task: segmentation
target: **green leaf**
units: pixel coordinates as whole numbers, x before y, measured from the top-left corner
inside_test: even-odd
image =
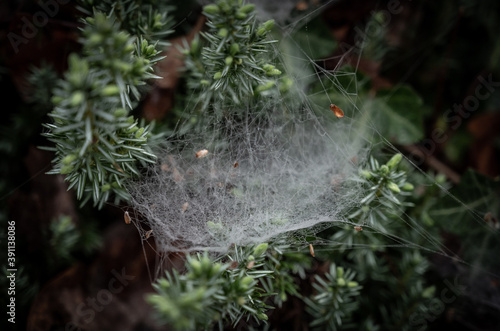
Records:
[[[413,89],[407,86],[403,86],[388,90],[380,91],[375,99],[364,105],[369,108],[363,110],[374,115],[373,118],[381,135],[391,140],[400,144],[410,144],[418,142],[424,137],[423,122],[423,116],[425,112],[422,108],[422,99],[415,93]]]
[[[336,42],[332,36],[328,27],[322,19],[319,17],[304,25],[302,28],[295,33],[293,38],[300,48],[300,49],[304,50],[305,55],[314,60],[317,59],[325,58],[331,55],[337,46]]]

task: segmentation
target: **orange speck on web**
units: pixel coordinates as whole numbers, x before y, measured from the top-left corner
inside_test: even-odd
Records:
[[[201,158],[205,157],[208,153],[208,150],[204,149],[202,150],[201,150],[197,152],[196,152],[195,156],[197,157],[195,158]]]
[[[130,224],[131,222],[131,218],[128,212],[129,211],[125,211],[124,216],[124,220],[126,224]]]
[[[331,103],[330,108],[335,114],[338,118],[340,118],[344,117],[344,112],[337,106],[333,104],[332,105]]]
[[[314,258],[315,256],[315,254],[314,249],[312,244],[309,244],[310,255],[311,254]]]

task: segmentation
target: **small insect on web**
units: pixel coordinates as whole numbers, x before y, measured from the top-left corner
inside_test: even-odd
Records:
[[[201,149],[203,150],[200,150],[195,154],[196,158],[202,158],[206,156],[207,156],[208,152],[209,151],[205,149]]]
[[[310,255],[311,254],[314,258],[315,256],[314,248],[312,244],[309,244]]]
[[[124,216],[124,220],[126,224],[130,224],[131,222],[131,218],[128,212],[129,211],[125,211]]]
[[[330,104],[330,108],[335,114],[338,118],[340,118],[344,117],[344,112],[337,106],[333,104]]]

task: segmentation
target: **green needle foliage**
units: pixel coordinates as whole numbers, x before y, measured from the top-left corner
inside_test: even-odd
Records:
[[[363,285],[362,295],[358,299],[358,309],[353,315],[359,329],[376,330],[382,325],[384,330],[411,330],[411,316],[423,316],[428,302],[434,298],[435,287],[427,285],[424,276],[429,270],[429,263],[417,247],[411,246],[426,243],[416,230],[408,226],[407,214],[415,204],[403,200],[410,198],[414,186],[407,181],[406,171],[397,170],[402,158],[402,154],[396,154],[385,164],[381,164],[372,157],[369,162],[368,168],[360,170],[358,179],[366,189],[366,194],[360,201],[361,207],[348,217],[354,223],[360,225],[362,230],[358,231],[351,225],[346,225],[329,237],[330,241],[341,243],[338,251],[329,255],[328,259],[339,259],[357,273],[359,282]],[[406,243],[410,247],[402,248]],[[322,316],[317,313],[317,319]]]
[[[264,269],[273,271],[272,277],[261,278],[261,283],[266,292],[273,294],[271,298],[273,302],[274,306],[281,308],[283,304],[291,296],[301,297],[300,290],[296,278],[305,279],[307,275],[307,270],[311,268],[312,260],[310,256],[300,252],[289,251],[289,245],[280,245],[274,244],[268,252],[265,264]],[[283,252],[286,248],[287,252]]]
[[[155,286],[158,294],[148,296],[148,300],[156,309],[159,319],[172,326],[177,330],[197,330],[201,328],[208,328],[213,322],[218,322],[221,330],[226,320],[235,325],[244,317],[247,321],[251,318],[258,322],[267,320],[266,310],[270,308],[264,301],[271,293],[265,291],[259,284],[259,280],[272,278],[273,271],[265,269],[265,260],[268,244],[261,244],[252,249],[235,247],[233,254],[227,256],[225,261],[213,261],[206,255],[188,256],[186,264],[187,270],[185,274],[179,274],[176,270],[166,274],[166,278],[159,279]]]
[[[355,219],[364,224],[372,225],[376,225],[380,228],[383,228],[383,220],[387,220],[390,215],[394,215],[395,211],[399,209],[398,206],[410,206],[399,200],[398,196],[408,196],[414,188],[412,184],[406,181],[406,173],[403,171],[397,171],[397,167],[402,159],[402,154],[395,154],[386,164],[380,165],[378,161],[371,156],[369,163],[370,168],[360,170],[360,178],[358,179],[366,189],[367,194],[360,200],[361,208],[349,216],[350,219]]]
[[[115,17],[120,23],[120,27],[132,35],[141,36],[148,40],[154,40],[163,39],[173,32],[172,28],[173,22],[168,15],[174,8],[165,1],[153,0],[123,0],[119,1],[101,0],[97,1],[91,0],[83,0],[81,10],[90,16],[93,10],[97,10],[106,13],[113,13]],[[169,43],[162,41],[159,42],[165,46]]]
[[[375,228],[378,232],[367,231],[357,232],[352,225],[345,225],[342,230],[332,235],[330,239],[336,242],[341,242],[340,252],[346,252],[348,257],[354,260],[361,269],[369,266],[375,268],[379,263],[377,256],[378,248],[386,243],[377,232],[383,233],[389,236],[400,230],[402,221],[400,216],[406,208],[412,206],[411,203],[403,201],[403,197],[408,197],[413,189],[413,185],[407,181],[407,175],[405,171],[398,171],[398,165],[402,159],[402,154],[396,154],[385,164],[380,164],[375,158],[370,157],[368,168],[360,169],[358,177],[353,180],[361,183],[365,189],[365,195],[361,197],[358,208],[346,218],[362,228],[366,226]],[[364,245],[374,247],[373,249],[364,250],[363,254],[359,254],[351,249],[357,245]]]
[[[359,286],[358,282],[354,281],[355,273],[349,269],[345,271],[343,267],[337,267],[332,262],[329,272],[325,274],[325,278],[315,275],[315,282],[313,286],[316,292],[313,296],[305,298],[306,310],[314,318],[310,324],[312,329],[323,330],[330,330],[334,331],[340,329],[351,317],[352,313],[358,309],[357,297],[360,293],[361,286]]]
[[[254,5],[250,4],[244,5],[242,0],[220,0],[215,3],[204,7],[203,13],[207,18],[208,31],[202,34],[203,40],[197,37],[184,52],[187,56],[185,65],[190,77],[188,84],[191,88],[202,89],[199,100],[203,102],[202,109],[206,108],[210,102],[227,102],[231,105],[239,104],[248,98],[272,88],[276,83],[274,78],[281,75],[280,70],[270,63],[272,54],[270,45],[278,41],[266,38],[274,25],[273,19],[258,25],[255,16]]]
[[[191,330],[210,329],[216,322],[221,330],[229,323],[235,328],[242,319],[246,321],[252,320],[258,324],[268,319],[266,312],[275,307],[280,307],[292,295],[303,299],[307,307],[306,310],[312,317],[311,327],[320,329],[335,330],[348,322],[357,307],[356,299],[361,288],[355,280],[355,272],[331,264],[329,272],[322,277],[315,275],[313,285],[315,293],[309,297],[302,297],[296,278],[306,279],[306,270],[311,267],[312,257],[300,252],[283,252],[291,247],[287,245],[276,245],[268,248],[268,244],[262,244],[255,247],[236,247],[224,257],[212,261],[206,254],[187,257],[185,274],[174,270],[158,280],[154,287],[158,293],[148,297],[148,301],[154,306],[159,320],[171,326],[176,330]]]
[[[52,174],[65,174],[70,188],[75,188],[78,199],[82,199],[82,205],[91,199],[99,208],[114,195],[116,204],[121,199],[127,200],[129,196],[122,183],[129,177],[139,175],[138,164],[154,163],[156,158],[148,146],[150,131],[149,126],[141,126],[129,113],[134,106],[131,98],[140,99],[139,86],[144,85],[146,80],[157,77],[153,74],[152,65],[161,59],[155,46],[142,37],[132,36],[122,30],[119,23],[113,14],[107,15],[96,11],[93,16],[86,19],[82,34],[81,42],[83,47],[82,55],[72,54],[69,58],[69,68],[54,90],[52,100],[56,108],[48,115],[54,120],[44,126],[49,130],[44,134],[51,141],[55,143],[55,147],[49,149],[56,152]]]

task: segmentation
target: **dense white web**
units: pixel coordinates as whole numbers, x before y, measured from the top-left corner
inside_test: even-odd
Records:
[[[370,120],[372,113],[363,108],[358,96],[358,83],[356,76],[359,62],[355,62],[353,71],[342,71],[343,58],[314,59],[291,37],[294,31],[306,24],[314,13],[310,13],[287,26],[283,21],[280,43],[273,47],[283,70],[294,82],[293,91],[242,104],[233,110],[217,104],[200,114],[194,100],[184,111],[187,119],[179,124],[176,131],[158,153],[159,161],[148,173],[129,187],[132,197],[132,206],[141,215],[140,219],[150,227],[159,253],[205,251],[224,254],[233,244],[244,245],[286,239],[294,232],[292,244],[306,249],[308,242],[300,236],[315,234],[331,226],[355,225],[345,217],[359,206],[360,195],[364,192],[353,179],[372,148],[373,136],[387,149],[397,152],[397,148],[384,138]],[[364,232],[391,239],[354,245],[352,249],[367,247],[412,247],[455,258],[453,253],[414,219],[402,211],[397,221],[404,223],[420,236],[419,243],[386,231],[384,227],[373,224],[363,225]],[[330,250],[343,243],[325,240],[316,242],[318,251],[323,248]],[[428,186],[436,184],[433,178],[414,165],[416,171],[421,172],[423,182],[413,184]],[[342,103],[345,117],[337,118],[328,105]],[[333,60],[338,63],[334,71],[323,69],[322,62]],[[136,222],[144,240],[148,239],[140,223]],[[314,80],[322,87],[316,90],[309,89]],[[361,49],[348,55],[361,58]],[[475,220],[482,221],[480,215],[476,215]]]
[[[196,112],[197,104],[190,105],[185,110],[187,121],[179,124],[178,130],[159,153],[160,162],[146,176],[131,185],[132,205],[146,220],[153,232],[158,250],[166,252],[207,250],[225,253],[233,244],[245,245],[279,239],[292,231],[307,229],[307,233],[315,233],[336,223],[345,222],[346,214],[357,205],[361,191],[355,181],[351,181],[367,154],[369,144],[365,136],[373,134],[372,130],[356,122],[356,72],[341,72],[342,59],[336,59],[339,64],[335,70],[326,70],[316,63],[332,59],[311,59],[290,36],[313,16],[309,14],[282,29],[283,40],[274,48],[284,72],[295,82],[291,92],[277,96],[271,96],[256,103],[246,103],[226,114],[227,109],[219,109],[217,105],[201,114]],[[337,118],[329,108],[334,95],[340,96],[351,104],[344,118]],[[322,89],[316,92],[309,91],[309,85],[315,81],[321,82]],[[340,77],[349,77],[350,84],[346,86],[339,82]],[[207,155],[198,159],[195,153],[207,149]]]
[[[203,249],[224,252],[233,244],[242,245],[265,242],[291,231],[311,228],[342,220],[341,213],[355,203],[359,192],[354,181],[347,188],[346,183],[358,169],[352,160],[361,160],[365,154],[358,144],[351,144],[347,135],[352,128],[349,118],[337,119],[326,103],[324,113],[315,113],[303,94],[297,103],[297,95],[302,91],[297,91],[291,100],[285,96],[266,100],[255,104],[246,104],[228,116],[218,114],[216,109],[202,115],[207,126],[193,134],[186,133],[178,139],[171,139],[161,155],[159,164],[142,180],[133,184],[131,191],[136,210],[146,217],[155,234],[157,245],[167,251],[190,251]],[[205,150],[206,156],[196,157],[196,153]]]

